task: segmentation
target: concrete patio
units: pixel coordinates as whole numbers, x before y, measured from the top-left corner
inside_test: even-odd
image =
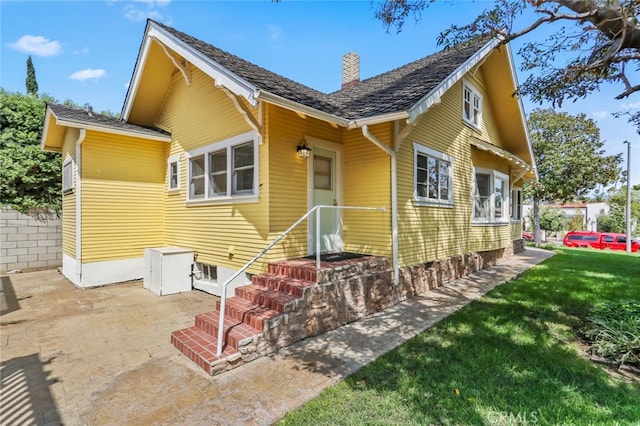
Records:
[[[305,340],[219,376],[210,377],[171,346],[169,336],[173,330],[191,325],[195,315],[210,310],[218,298],[199,291],[160,297],[145,289],[140,281],[86,290],[77,289],[55,270],[41,271],[0,277],[2,283],[0,328],[1,424],[75,425],[206,424],[269,424],[316,396],[323,390],[495,287],[551,256],[552,252],[530,248],[507,261],[387,309],[364,319],[316,337]]]

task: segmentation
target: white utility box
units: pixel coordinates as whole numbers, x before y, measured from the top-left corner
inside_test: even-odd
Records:
[[[146,248],[144,251],[144,264],[143,287],[148,289],[158,295],[166,295],[189,291],[192,289],[191,276],[190,277],[194,254],[192,250],[176,247],[161,247],[159,248]]]

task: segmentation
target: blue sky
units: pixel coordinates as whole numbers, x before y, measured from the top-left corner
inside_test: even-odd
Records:
[[[142,39],[147,17],[160,21],[270,70],[324,92],[338,90],[341,82],[341,56],[351,50],[360,54],[361,78],[371,77],[437,51],[436,36],[450,25],[470,22],[481,10],[492,5],[489,1],[442,2],[432,5],[417,24],[410,18],[400,34],[386,32],[382,23],[374,18],[374,10],[371,1],[302,1],[284,0],[277,4],[268,0],[223,2],[218,1],[148,0],[131,1],[109,0],[77,1],[0,1],[0,86],[9,91],[25,92],[26,58],[32,56],[40,91],[60,100],[70,99],[79,104],[89,103],[98,111],[120,112]],[[640,184],[640,137],[626,119],[612,117],[611,112],[640,108],[640,93],[618,102],[613,97],[622,90],[621,86],[610,86],[580,101],[563,105],[562,110],[573,114],[584,113],[598,123],[607,153],[624,153],[626,166],[626,139],[632,142],[632,184]],[[544,36],[540,31],[512,44],[514,54],[524,41]],[[524,98],[526,114],[538,107]],[[632,84],[640,84],[640,72],[632,76]],[[520,82],[526,75],[519,73]]]

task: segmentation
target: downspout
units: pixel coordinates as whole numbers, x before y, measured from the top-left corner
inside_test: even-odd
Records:
[[[76,233],[76,274],[79,280],[80,287],[84,287],[82,283],[82,222],[81,220],[82,216],[82,199],[81,195],[82,179],[82,175],[81,171],[82,163],[81,145],[86,136],[86,129],[80,129],[80,133],[75,145],[76,157],[75,191],[76,199],[75,219]]]
[[[364,124],[361,129],[361,130],[364,137],[384,151],[391,157],[391,203],[392,225],[392,253],[394,272],[394,286],[399,285],[399,279],[398,228],[397,188],[397,152],[387,146],[369,132],[368,125]]]

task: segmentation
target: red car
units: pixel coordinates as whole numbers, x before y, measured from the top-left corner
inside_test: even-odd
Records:
[[[534,240],[534,237],[532,233],[528,231],[523,231],[523,233],[522,235],[524,240],[530,242]]]
[[[590,232],[591,231],[571,231],[566,234],[563,241],[563,244],[568,247],[586,247],[599,249],[622,250],[626,250],[626,235],[618,233]],[[637,252],[640,250],[640,242],[636,240],[631,240],[631,252]]]

